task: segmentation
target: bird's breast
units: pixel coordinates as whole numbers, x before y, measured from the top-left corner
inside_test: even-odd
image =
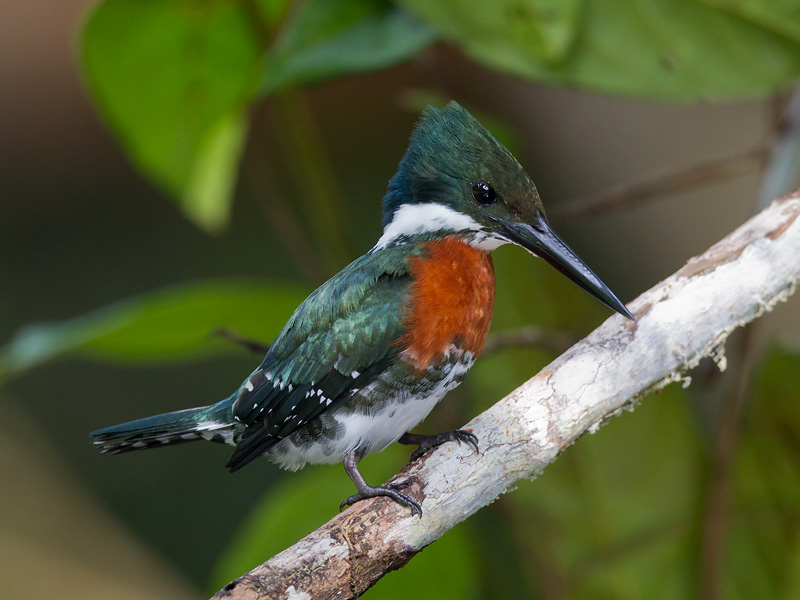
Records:
[[[495,294],[495,276],[490,254],[471,246],[455,235],[424,243],[426,252],[408,259],[412,278],[409,298],[405,307],[404,334],[399,341],[403,357],[417,372],[439,363],[454,346],[477,357],[484,344],[490,326]]]

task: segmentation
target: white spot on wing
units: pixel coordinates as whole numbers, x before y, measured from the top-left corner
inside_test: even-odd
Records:
[[[401,392],[397,403],[388,405],[374,413],[366,414],[362,412],[332,412],[334,417],[345,434],[340,437],[300,448],[294,445],[291,438],[283,439],[269,454],[273,461],[285,468],[296,470],[309,463],[334,463],[340,461],[347,451],[361,447],[368,454],[381,451],[419,423],[448,392],[457,386],[474,361],[472,354],[451,346],[447,352],[455,361],[446,368],[443,379],[425,393],[416,395],[410,392],[405,395]],[[361,392],[367,397],[385,382],[378,379],[363,388]],[[333,401],[321,395],[320,404],[324,400],[327,407]]]
[[[206,421],[197,424],[194,429],[197,431],[204,431],[220,429],[226,428],[230,424],[213,421]]]

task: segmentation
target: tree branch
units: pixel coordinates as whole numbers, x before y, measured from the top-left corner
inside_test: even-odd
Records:
[[[621,185],[591,197],[556,206],[547,212],[553,223],[579,219],[598,214],[622,209],[634,204],[642,203],[658,196],[690,189],[706,184],[740,175],[748,169],[763,162],[766,154],[765,147],[759,146],[738,154],[709,160],[684,167],[643,180]]]
[[[778,200],[700,256],[691,259],[682,269],[629,304],[639,321],[630,323],[616,314],[523,385],[466,425],[479,437],[483,454],[474,454],[467,445],[448,444],[406,467],[395,479],[408,479],[411,485],[405,490],[420,502],[425,513],[420,519],[390,500],[379,498],[359,503],[226,587],[215,597],[232,599],[279,598],[295,599],[356,598],[389,571],[400,568],[425,546],[512,487],[518,480],[535,476],[586,431],[592,432],[627,405],[673,381],[690,379],[685,373],[706,356],[714,356],[721,369],[726,365],[723,345],[730,332],[763,314],[792,294],[800,277],[800,191]]]

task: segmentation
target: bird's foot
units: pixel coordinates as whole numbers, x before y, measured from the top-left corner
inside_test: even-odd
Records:
[[[472,432],[464,430],[455,430],[438,434],[428,435],[405,433],[397,442],[408,445],[418,445],[418,448],[413,451],[410,456],[410,461],[413,461],[420,457],[429,450],[447,442],[454,441],[468,443],[479,453],[478,438]]]
[[[404,493],[397,491],[408,486],[410,482],[406,480],[390,483],[385,486],[371,486],[367,484],[357,467],[356,460],[356,450],[351,450],[344,456],[343,463],[346,472],[356,486],[357,493],[344,500],[340,505],[340,512],[348,506],[364,499],[385,496],[391,498],[404,507],[408,508],[415,514],[422,517],[422,510],[420,504]]]
[[[382,496],[391,498],[401,505],[411,510],[414,515],[422,516],[422,510],[420,504],[407,495],[397,490],[407,487],[409,483],[408,481],[392,482],[385,486],[372,486],[366,485],[359,488],[357,493],[345,499],[340,505],[340,511],[342,511],[347,507],[361,500]]]

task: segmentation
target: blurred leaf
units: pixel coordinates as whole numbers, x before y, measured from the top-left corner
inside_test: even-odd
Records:
[[[796,42],[800,42],[800,3],[796,0],[702,0],[706,4],[711,5],[745,20],[760,24],[763,27],[792,39]]]
[[[512,525],[520,533],[518,538],[534,576],[540,579],[539,586],[558,585],[564,598],[662,598],[666,599],[691,597],[692,571],[692,534],[699,492],[696,484],[703,469],[705,452],[680,388],[672,385],[658,395],[646,398],[633,414],[615,418],[596,433],[582,438],[568,449],[531,484],[522,485],[505,500],[513,510]],[[535,541],[526,535],[527,531],[537,531]]]
[[[218,589],[288,547],[333,517],[341,500],[354,493],[354,486],[340,466],[318,466],[308,467],[300,473],[288,475],[268,493],[260,504],[249,516],[220,560],[211,582],[211,589]],[[466,528],[458,526],[411,560],[407,566],[386,576],[369,590],[369,598],[376,600],[389,600],[458,598],[466,600],[477,598],[479,568]],[[368,481],[376,481],[388,473],[397,472],[410,453],[408,447],[395,445],[386,451],[368,458],[369,467],[361,469]]]
[[[82,317],[61,323],[33,325],[21,329],[14,338],[0,353],[0,378],[18,373],[67,354],[116,361],[151,361],[158,362],[194,359],[236,347],[231,341],[210,338],[209,334],[219,327],[225,327],[268,344],[280,330],[299,303],[304,299],[306,293],[294,287],[249,283],[210,282],[184,285],[121,302]]]
[[[228,222],[238,165],[247,135],[247,109],[260,83],[265,93],[281,87],[390,66],[416,55],[434,40],[434,31],[387,1],[314,0],[301,4],[265,61],[264,56],[268,38],[284,14],[288,0],[259,0],[251,3],[220,0],[106,0],[97,6],[86,22],[81,41],[81,53],[89,86],[96,104],[136,166],[178,200],[184,214],[209,231],[219,230]]]
[[[403,4],[478,61],[494,68],[528,79],[563,85],[572,85],[605,92],[673,100],[722,99],[762,96],[790,84],[800,76],[800,6],[799,0],[654,0],[646,2],[617,2],[613,0],[504,0],[480,3],[467,0],[399,0]]]
[[[435,34],[429,27],[387,1],[365,0],[310,0],[301,4],[276,43],[267,60],[262,81],[262,91],[268,93],[282,87],[313,82],[327,78],[388,67],[411,58],[434,42]]]
[[[227,222],[237,169],[246,134],[246,108],[257,83],[262,41],[258,39],[257,26],[243,4],[223,1],[165,0],[106,0],[97,6],[85,25],[81,42],[81,52],[86,74],[94,100],[135,164],[156,182],[176,197],[186,215],[206,229],[217,230]]]
[[[760,372],[740,445],[737,449],[727,543],[722,557],[727,575],[726,597],[750,598],[757,597],[794,598],[800,582],[796,570],[799,562],[800,540],[800,428],[800,408],[797,401],[800,396],[800,355],[784,349],[773,349],[768,355]]]
[[[235,112],[224,117],[209,131],[209,135],[199,145],[191,178],[187,181],[182,198],[184,211],[201,225],[211,230],[215,230],[227,223],[230,212],[233,193],[238,171],[238,164],[246,137],[247,125],[243,112]]]

